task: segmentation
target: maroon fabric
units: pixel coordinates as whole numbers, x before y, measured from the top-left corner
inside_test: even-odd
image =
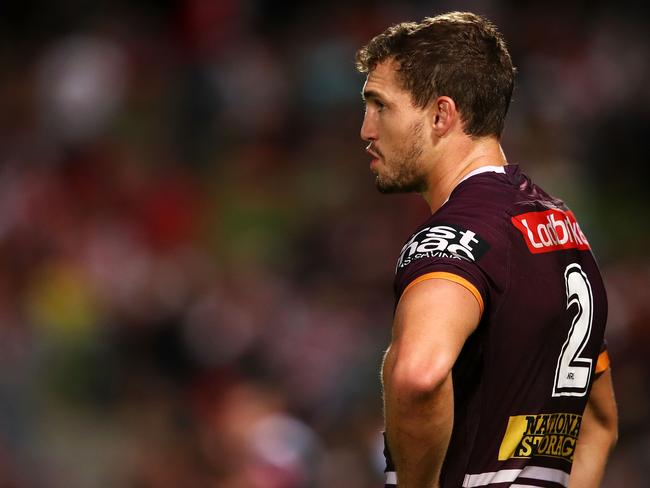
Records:
[[[453,369],[455,416],[453,431],[441,478],[442,487],[460,487],[465,475],[536,466],[555,468],[570,473],[572,437],[539,414],[582,414],[593,379],[597,358],[603,346],[607,309],[606,294],[599,271],[588,242],[572,214],[563,202],[550,196],[522,174],[517,166],[509,165],[505,174],[489,172],[470,177],[455,188],[448,201],[418,229],[404,247],[398,260],[394,285],[396,304],[405,288],[415,279],[426,273],[444,271],[463,277],[475,286],[483,298],[485,309],[477,329],[467,341]],[[532,427],[523,434],[528,436],[516,450],[517,457],[499,461],[499,451],[511,416],[527,416]],[[563,452],[550,444],[567,447]]]

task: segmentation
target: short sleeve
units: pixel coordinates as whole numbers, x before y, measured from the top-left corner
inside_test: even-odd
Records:
[[[462,285],[475,296],[482,312],[487,308],[497,289],[502,287],[505,280],[504,249],[508,239],[499,229],[498,223],[478,217],[471,218],[472,214],[454,215],[449,212],[444,212],[431,219],[414,233],[402,248],[396,267],[395,291],[396,303],[405,292],[415,284],[428,279],[446,279]]]
[[[609,369],[611,365],[609,356],[607,348],[607,343],[604,339],[597,361],[595,369],[596,378],[603,373],[608,369]]]

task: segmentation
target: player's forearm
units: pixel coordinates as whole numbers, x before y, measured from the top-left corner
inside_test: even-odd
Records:
[[[384,394],[386,429],[388,443],[396,468],[399,488],[433,488],[438,487],[440,471],[446,452],[450,437],[453,423],[453,392],[451,374],[447,374],[428,388],[415,387],[410,382],[398,377],[394,374],[385,374],[391,365],[390,353],[386,359],[384,379]]]
[[[616,442],[616,435],[612,431],[602,428],[596,428],[586,432],[581,432],[576,448],[570,480],[569,488],[596,488],[600,486],[603,477],[608,456]]]
[[[603,477],[608,456],[615,445],[618,437],[618,418],[611,377],[611,370],[607,370],[600,377],[595,380],[585,409],[575,452],[569,486],[571,488],[598,488]]]
[[[588,406],[585,412],[582,426],[576,447],[569,486],[571,488],[596,488],[600,486],[609,454],[617,442],[617,429],[615,423],[600,423],[594,420],[592,413]]]

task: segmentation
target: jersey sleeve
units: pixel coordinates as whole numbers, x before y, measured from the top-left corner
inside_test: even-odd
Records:
[[[490,305],[499,290],[505,287],[507,282],[507,256],[508,239],[497,213],[474,208],[460,210],[453,206],[437,213],[415,232],[402,248],[396,267],[395,291],[396,301],[415,284],[428,279],[444,279],[458,283],[472,293],[478,303],[482,314]]]
[[[481,314],[484,312],[484,303],[483,296],[473,283],[459,275],[454,273],[442,271],[434,271],[419,276],[408,284],[402,293],[403,296],[412,286],[420,282],[432,279],[442,279],[460,284],[462,286],[472,293],[479,305]]]
[[[603,373],[608,369],[609,369],[611,365],[609,356],[607,348],[607,343],[604,339],[601,348],[601,350],[597,359],[595,370],[596,377],[600,376]]]

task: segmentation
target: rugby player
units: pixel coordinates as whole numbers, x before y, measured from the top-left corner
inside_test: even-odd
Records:
[[[491,22],[473,13],[453,12],[414,23],[400,23],[375,37],[357,53],[357,69],[368,75],[362,92],[366,107],[361,133],[372,159],[370,166],[380,192],[420,192],[433,213],[412,235],[399,254],[394,285],[396,303],[392,339],[382,366],[387,467],[386,485],[404,488],[443,487],[597,487],[603,477],[606,461],[617,437],[617,415],[604,336],[607,308],[605,289],[588,240],[568,206],[536,185],[515,164],[508,164],[499,142],[513,89],[515,70],[502,36]]]

